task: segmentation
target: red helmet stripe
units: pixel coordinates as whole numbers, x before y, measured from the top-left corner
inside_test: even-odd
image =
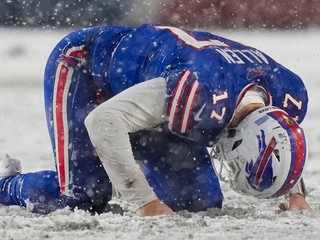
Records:
[[[257,172],[255,179],[255,182],[256,186],[259,186],[260,181],[263,174],[269,161],[270,161],[270,157],[275,148],[277,144],[275,137],[272,137],[271,141],[270,142],[263,153],[261,160],[261,161],[258,167]]]
[[[291,152],[291,160],[292,158],[291,166],[289,171],[288,176],[283,185],[273,196],[274,197],[280,196],[289,191],[297,182],[300,178],[306,161],[307,153],[305,135],[303,129],[299,127],[299,125],[289,116],[280,110],[274,111],[267,114],[269,115],[278,121],[281,126],[286,130],[290,138],[291,146],[292,147]]]

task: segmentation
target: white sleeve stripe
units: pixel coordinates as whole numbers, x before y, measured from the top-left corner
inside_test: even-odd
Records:
[[[169,122],[168,127],[171,131],[176,117],[176,113],[177,107],[179,104],[181,98],[185,89],[185,88],[187,81],[191,74],[189,70],[185,71],[179,80],[176,88],[174,92],[174,96],[169,109]]]
[[[189,122],[190,122],[190,117],[191,109],[192,109],[195,98],[196,98],[199,87],[199,85],[198,81],[194,81],[192,84],[192,86],[189,94],[188,95],[187,104],[185,105],[183,117],[182,124],[180,132],[183,133],[184,133],[187,131]]]
[[[71,48],[67,50],[66,55],[67,56],[79,58],[83,58],[84,56],[84,45],[79,45],[81,46],[74,46]]]

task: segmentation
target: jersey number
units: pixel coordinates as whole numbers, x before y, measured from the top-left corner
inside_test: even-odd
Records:
[[[229,45],[228,45],[223,42],[219,40],[214,39],[202,40],[198,40],[185,31],[181,29],[175,27],[165,26],[157,26],[154,28],[161,29],[166,29],[168,30],[180,40],[187,45],[188,45],[197,49],[199,49],[210,46],[225,47],[229,47]]]
[[[228,99],[228,92],[226,91],[224,92],[220,95],[213,94],[213,105],[217,104],[217,102],[222,101]],[[221,109],[221,113],[219,115],[214,109],[212,112],[210,117],[213,119],[217,119],[219,121],[223,120],[224,116],[226,112],[226,107],[224,107]]]
[[[285,95],[285,99],[283,105],[283,107],[287,108],[289,106],[289,102],[290,102],[300,110],[302,109],[302,102],[301,100],[297,100],[289,94],[287,92]]]

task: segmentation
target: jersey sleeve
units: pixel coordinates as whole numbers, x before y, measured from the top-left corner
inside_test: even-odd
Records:
[[[191,72],[191,70],[185,69],[183,70],[173,70],[169,71],[164,74],[167,85],[167,114],[168,118],[167,125],[168,129],[173,133],[203,146],[210,146],[223,129],[229,122],[232,116],[234,110],[231,99],[227,91],[225,90],[221,91],[216,89],[220,86],[213,87],[209,84],[218,85],[200,79],[197,71]],[[216,99],[217,93],[222,94]]]
[[[167,113],[168,117],[168,128],[171,132],[180,134],[184,134],[189,132],[197,123],[194,119],[194,114],[198,109],[198,111],[205,106],[205,102],[203,97],[199,91],[200,87],[199,83],[194,75],[188,70],[184,70],[183,72],[172,72],[166,77],[167,81],[168,103]]]
[[[278,95],[273,99],[274,103],[273,105],[277,106],[285,111],[299,123],[303,121],[307,112],[308,104],[308,93],[306,88],[301,78],[292,72],[282,66],[278,68],[279,74],[277,74],[278,81],[280,86],[278,86]],[[274,88],[271,89],[274,90]]]
[[[291,71],[279,64],[276,63],[268,69],[263,70],[260,76],[256,77],[253,82],[264,87],[267,92],[270,99],[268,104],[275,106],[284,110],[293,118],[299,123],[302,122],[306,114],[308,106],[308,93],[306,88],[301,78],[297,75]]]

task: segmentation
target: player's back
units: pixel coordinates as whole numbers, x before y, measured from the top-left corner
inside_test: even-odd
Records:
[[[190,31],[173,27],[150,24],[146,24],[136,28],[128,28],[122,35],[117,45],[112,53],[110,61],[105,66],[107,79],[112,94],[114,95],[138,83],[161,76],[174,76],[166,81],[169,88],[174,88],[178,83],[181,72],[188,70],[195,75],[207,103],[205,110],[208,116],[215,116],[220,125],[212,124],[217,127],[215,134],[228,123],[232,116],[239,96],[244,88],[253,83],[263,85],[269,92],[273,100],[272,104],[282,108],[285,96],[291,96],[295,95],[299,98],[306,98],[301,79],[293,73],[276,62],[267,55],[256,49],[222,37],[206,32]],[[214,95],[219,101],[211,103]],[[208,128],[215,129],[208,125],[208,121],[203,121]],[[301,120],[305,113],[301,113]],[[228,96],[222,101],[223,96]],[[291,115],[296,116],[296,111]]]
[[[145,24],[135,29],[129,33],[122,39],[113,55],[108,69],[109,77],[109,82],[112,87],[113,93],[116,94],[129,87],[137,83],[160,76],[165,70],[169,66],[179,59],[179,55],[181,55],[181,51],[178,51],[177,46],[176,39],[175,39],[165,31],[158,31],[155,27],[155,25]]]

